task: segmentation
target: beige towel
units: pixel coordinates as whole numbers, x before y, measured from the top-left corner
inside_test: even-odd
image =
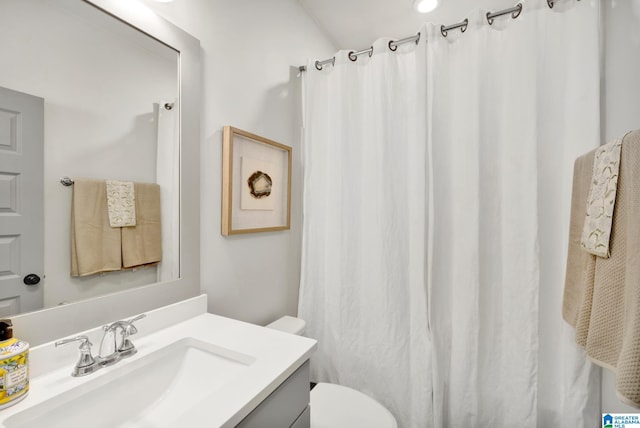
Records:
[[[106,188],[104,180],[75,179],[73,187],[71,215],[71,276],[84,276],[102,272],[120,270],[122,265],[120,228],[110,228],[107,207]]]
[[[576,328],[576,340],[585,350],[587,355],[597,364],[615,371],[617,392],[621,401],[640,408],[640,131],[634,131],[623,138],[615,210],[613,214],[610,242],[610,258],[600,258],[581,250],[580,241],[585,219],[584,213],[587,201],[594,155],[593,151],[577,159],[575,163],[567,267],[563,305],[563,318]]]
[[[135,183],[136,221],[136,227],[122,227],[122,252],[123,266],[127,268],[160,262],[162,257],[161,230],[160,186],[156,184],[142,183]]]

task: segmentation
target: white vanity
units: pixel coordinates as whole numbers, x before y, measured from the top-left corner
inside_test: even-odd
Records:
[[[317,345],[313,340],[206,313],[206,295],[196,297],[148,312],[146,317],[136,322],[138,333],[130,338],[138,350],[136,354],[113,365],[82,377],[72,377],[71,373],[79,355],[77,345],[56,348],[51,342],[32,348],[30,356],[31,383],[29,395],[21,402],[0,412],[0,427],[9,428],[45,427],[49,428],[89,426],[97,428],[134,427],[257,427],[264,428],[309,427],[309,383],[308,360]],[[80,333],[88,336],[96,352],[103,332],[98,328]]]

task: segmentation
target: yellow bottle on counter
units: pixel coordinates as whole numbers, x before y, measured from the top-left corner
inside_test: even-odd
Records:
[[[29,389],[29,371],[28,364],[29,344],[16,338],[13,338],[12,325],[11,321],[3,318],[0,322],[0,409],[13,405],[25,398]]]

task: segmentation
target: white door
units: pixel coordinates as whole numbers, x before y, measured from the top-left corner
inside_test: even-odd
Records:
[[[40,309],[43,305],[43,266],[44,262],[43,249],[44,232],[43,205],[43,167],[44,99],[0,87],[0,317]]]

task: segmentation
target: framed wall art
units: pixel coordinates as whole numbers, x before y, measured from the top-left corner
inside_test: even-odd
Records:
[[[288,146],[230,126],[225,126],[223,133],[222,204],[222,235],[228,235],[283,230],[290,229],[291,187],[292,149]]]

